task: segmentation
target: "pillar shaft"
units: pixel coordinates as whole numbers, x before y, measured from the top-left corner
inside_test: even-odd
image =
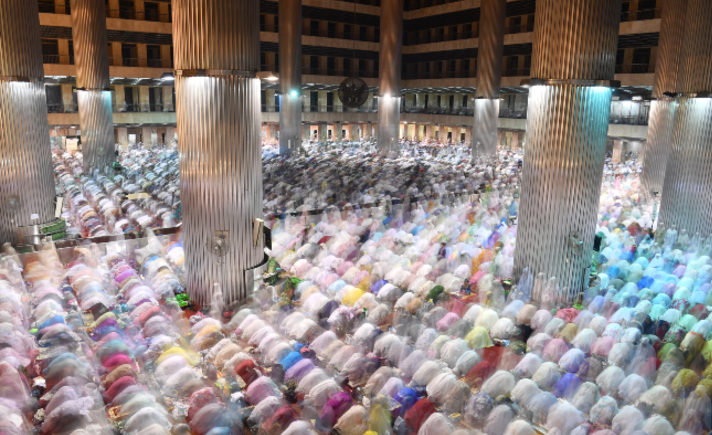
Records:
[[[474,109],[474,124],[472,146],[472,156],[473,162],[479,158],[495,158],[497,151],[497,122],[499,111],[499,100],[502,70],[505,23],[506,0],[482,0],[481,5],[480,33],[477,61],[477,80],[476,97]]]
[[[0,243],[8,242],[15,243],[17,239],[15,227],[49,223],[53,218],[54,207],[52,203],[55,193],[48,122],[40,36],[39,14],[37,2],[24,0],[5,0],[0,3],[0,76],[0,157]],[[17,81],[20,76],[23,81]]]
[[[533,85],[530,90],[526,132],[527,150],[524,157],[519,222],[514,264],[517,278],[527,266],[534,275],[541,272],[548,277],[556,277],[562,290],[557,296],[559,301],[571,303],[588,283],[586,272],[591,263],[592,247],[596,224],[612,93],[611,88],[593,86],[598,80],[613,80],[621,0],[538,0],[536,7],[532,79],[555,80],[544,85]],[[580,80],[575,85],[569,80]]]
[[[115,142],[113,123],[112,99],[110,82],[105,3],[94,0],[72,0],[71,14],[72,18],[72,30],[74,41],[77,84],[77,98],[82,138],[82,149],[84,157],[84,174],[92,174],[95,169],[101,169],[115,161]]]
[[[253,245],[253,218],[262,218],[262,177],[260,143],[260,81],[253,76],[259,69],[259,2],[255,0],[173,0],[173,29],[175,48],[177,121],[181,179],[181,196],[183,215],[183,237],[185,248],[186,285],[191,298],[201,303],[210,303],[213,283],[220,283],[227,302],[242,300],[252,291],[253,283],[249,269],[260,263],[263,258],[263,242],[259,240]],[[205,77],[185,77],[182,71],[195,69],[232,70]],[[239,71],[246,71],[248,75],[240,75]]]
[[[674,115],[676,104],[663,94],[676,92],[677,75],[688,0],[664,2],[654,81],[652,96],[657,99],[651,102],[646,144],[641,177],[641,181],[644,195],[651,198],[662,193],[663,184],[670,146]]]
[[[695,98],[698,92],[706,92],[712,88],[712,29],[708,24],[712,17],[712,2],[697,0],[688,0],[677,80],[677,91],[682,95],[677,98],[671,140],[671,145],[665,174],[661,204],[659,223],[666,228],[676,225],[678,229],[686,229],[690,236],[698,233],[703,237],[708,237],[712,232],[712,165],[712,133],[709,122],[712,112],[712,98]]]
[[[381,3],[379,73],[378,127],[377,145],[381,153],[386,153],[398,150],[400,114],[400,92],[403,22],[403,0],[383,0]]]
[[[301,143],[300,132],[302,116],[301,87],[301,75],[302,65],[301,46],[302,24],[301,0],[284,0],[279,2],[278,8],[279,20],[279,57],[281,90],[282,90],[280,109],[280,133],[279,150],[280,154],[289,154],[292,150],[296,150]]]

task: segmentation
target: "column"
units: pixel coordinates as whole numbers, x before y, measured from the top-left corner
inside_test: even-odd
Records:
[[[425,128],[425,139],[432,140],[435,138],[434,133],[434,125],[432,124],[427,124]]]
[[[472,138],[472,134],[473,128],[469,127],[465,127],[465,144],[471,144]]]
[[[343,103],[341,101],[338,96],[338,92],[333,92],[334,96],[333,97],[334,112],[338,112],[339,113],[344,111],[343,107]]]
[[[615,140],[614,142],[613,140],[612,161],[614,163],[621,163],[622,159],[623,143],[623,141],[619,140]]]
[[[327,91],[325,91],[319,90],[321,91],[317,91],[318,101],[318,111],[321,112],[327,112]]]
[[[163,112],[172,112],[176,109],[173,106],[173,86],[162,86],[163,106]]]
[[[351,123],[344,125],[345,135],[345,139],[349,141],[352,141],[353,139],[353,124]]]
[[[53,201],[55,193],[45,90],[38,7],[37,2],[24,0],[2,0],[0,4],[0,26],[2,33],[0,40],[0,51],[4,60],[0,63],[0,133],[0,241],[16,243],[16,227],[46,224],[54,219]]]
[[[183,240],[185,251],[186,288],[191,298],[199,303],[210,303],[213,283],[220,283],[227,303],[244,300],[252,291],[254,285],[252,268],[261,263],[264,255],[262,240],[253,241],[254,219],[262,217],[262,176],[260,134],[260,81],[254,76],[260,68],[259,29],[259,2],[255,0],[173,0],[173,31],[175,48],[178,143],[180,153],[181,193],[183,216]],[[196,76],[200,70],[212,70],[209,76]]]
[[[597,217],[610,110],[620,15],[621,0],[538,0],[536,6],[537,23],[535,28],[527,123],[528,147],[524,157],[517,243],[514,262],[516,280],[527,266],[532,274],[544,273],[548,277],[556,277],[560,286],[559,301],[569,303],[587,286]]]
[[[335,125],[336,132],[336,136],[335,137],[338,142],[341,142],[343,139],[343,131],[342,133],[343,128],[342,123],[338,122]]]
[[[152,135],[154,129],[151,127],[143,127],[141,128],[142,132],[141,143],[142,141],[144,147],[147,148],[152,148],[155,144]]]
[[[679,60],[685,21],[685,16],[688,0],[664,1],[662,16],[659,42],[658,46],[652,95],[655,100],[651,102],[646,144],[644,154],[641,178],[642,192],[648,199],[659,197],[662,193],[663,184],[670,146],[675,107],[675,100],[665,95],[676,92],[677,77]]]
[[[326,143],[327,141],[327,124],[321,122],[318,126],[319,130],[319,142],[322,143]]]
[[[384,155],[399,149],[398,140],[400,117],[400,88],[403,26],[403,0],[382,0],[380,10],[381,15],[380,25],[379,80],[378,118],[379,130],[377,144],[380,153]]]
[[[124,110],[125,98],[125,91],[124,85],[112,85],[113,91],[113,98],[112,102],[114,111],[119,112]]]
[[[176,127],[166,127],[166,145],[170,145],[172,142],[176,141]]]
[[[116,132],[117,142],[121,145],[125,147],[128,143],[128,129],[124,127],[120,127],[115,130],[117,131]]]
[[[105,3],[94,0],[72,0],[71,14],[76,68],[77,94],[84,160],[84,174],[91,175],[97,169],[102,170],[116,160],[111,87],[110,81]]]
[[[274,124],[269,124],[268,127],[268,131],[269,139],[272,140],[276,139],[277,137],[277,126]]]
[[[479,45],[477,57],[477,80],[476,97],[474,107],[474,121],[472,151],[472,161],[475,162],[478,158],[495,159],[497,155],[497,122],[499,111],[499,100],[502,71],[506,0],[482,0],[480,11],[481,16],[480,20]]]
[[[138,89],[140,108],[140,112],[149,112],[150,108],[150,95],[149,97],[150,89],[148,86],[139,86]]]
[[[73,95],[73,86],[70,84],[62,84],[61,87],[62,97],[62,101],[65,113],[71,113],[76,112]]]
[[[367,137],[372,138],[377,138],[378,136],[379,129],[379,125],[370,123],[368,125],[367,133]],[[398,135],[399,133],[399,125],[397,125],[396,131]]]
[[[670,152],[666,169],[658,224],[670,229],[674,224],[679,230],[685,229],[691,237],[697,234],[704,238],[712,235],[712,141],[712,130],[709,123],[712,118],[712,100],[709,96],[709,92],[712,88],[712,28],[708,25],[712,17],[712,2],[705,0],[688,0],[677,80],[677,90],[678,94],[673,125]]]
[[[283,0],[278,2],[279,54],[281,96],[280,113],[280,141],[279,150],[280,154],[289,154],[291,150],[299,147],[301,143],[299,135],[302,118],[302,105],[301,80],[302,60],[301,51],[302,23],[301,0]]]

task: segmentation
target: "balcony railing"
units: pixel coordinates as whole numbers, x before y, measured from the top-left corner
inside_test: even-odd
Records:
[[[655,63],[637,63],[635,64],[624,64],[615,66],[615,74],[632,74],[651,73],[655,72]]]
[[[346,69],[330,68],[322,68],[302,67],[302,74],[309,75],[341,76],[347,77],[352,75],[356,75],[362,78],[378,78],[378,71],[356,70],[351,69],[347,70]]]
[[[636,11],[626,11],[621,14],[621,22],[647,20],[654,19],[662,17],[662,8],[653,8],[649,9],[645,9]]]
[[[43,54],[43,64],[61,64],[74,65],[74,56],[67,55],[63,55]]]
[[[106,14],[107,18],[115,18],[137,20],[146,21],[163,22],[167,23],[172,22],[172,18],[171,14],[167,13],[162,14],[157,11],[147,11],[139,12],[132,9],[107,9]]]
[[[470,70],[468,71],[444,71],[438,72],[434,71],[428,72],[406,72],[404,79],[408,80],[421,79],[432,79],[455,78],[476,78],[476,70]]]
[[[112,109],[114,113],[132,112],[145,113],[168,112],[175,112],[174,104],[164,104],[159,102],[154,104],[126,103],[120,104],[113,104]],[[75,103],[48,103],[48,113],[78,113],[78,105]]]

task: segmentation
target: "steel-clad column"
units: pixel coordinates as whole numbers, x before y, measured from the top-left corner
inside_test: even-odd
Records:
[[[279,116],[280,128],[279,154],[289,154],[294,150],[298,150],[301,144],[302,99],[301,84],[302,59],[301,52],[302,24],[301,0],[280,0],[278,5],[279,27],[279,59],[281,94],[280,99],[280,112]]]
[[[659,225],[669,228],[674,224],[679,229],[686,229],[691,236],[698,233],[704,238],[712,234],[712,123],[712,99],[709,94],[712,89],[712,27],[708,26],[712,18],[712,2],[708,0],[688,0],[677,80],[677,106],[673,123],[670,152],[666,168],[660,212]]]
[[[115,147],[109,65],[105,6],[103,2],[94,0],[71,0],[72,33],[74,39],[77,88],[77,98],[80,121],[85,174],[92,174],[95,169],[101,169],[115,161]]]
[[[514,263],[517,278],[527,266],[534,275],[541,272],[548,277],[556,277],[562,290],[558,296],[561,301],[570,302],[587,286],[586,272],[591,263],[592,247],[596,224],[612,93],[616,49],[622,0],[538,0],[536,6],[536,21],[534,35],[532,74],[526,130],[527,148],[524,159],[518,229]]]
[[[502,70],[505,23],[506,0],[482,0],[480,10],[480,20],[479,45],[477,55],[477,84],[474,111],[474,121],[472,151],[472,161],[475,162],[479,158],[489,159],[496,158],[497,150],[497,123],[499,112],[499,101]]]
[[[53,220],[53,201],[55,192],[52,163],[43,67],[38,6],[37,1],[19,0],[2,0],[0,4],[0,243],[17,241],[15,227],[47,223]]]
[[[661,194],[669,152],[676,102],[670,97],[664,94],[676,93],[677,77],[688,0],[665,1],[663,8],[660,35],[652,96],[655,100],[651,102],[646,144],[641,178],[642,192],[649,200]]]
[[[380,153],[385,154],[399,149],[400,100],[401,100],[400,92],[403,22],[403,0],[382,0],[380,8],[381,15],[380,22],[379,87],[378,110],[378,126],[377,145]]]
[[[256,247],[253,243],[253,218],[262,218],[262,198],[260,80],[254,77],[259,68],[259,0],[173,0],[173,31],[175,47],[177,123],[178,128],[179,160],[187,289],[192,299],[202,303],[210,303],[213,283],[220,283],[227,302],[243,300],[252,289],[251,273],[246,270],[260,263],[263,258],[263,243],[258,238]]]

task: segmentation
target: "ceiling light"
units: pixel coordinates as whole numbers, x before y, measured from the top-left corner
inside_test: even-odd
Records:
[[[165,72],[161,77],[161,80],[174,81],[175,79],[175,77],[173,73],[169,72]]]

